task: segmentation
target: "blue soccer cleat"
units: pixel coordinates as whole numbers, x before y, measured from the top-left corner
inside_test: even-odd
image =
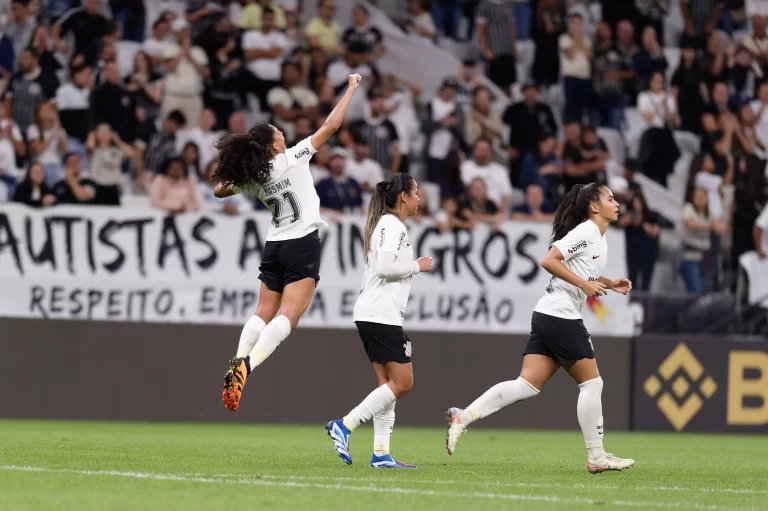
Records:
[[[407,464],[393,459],[391,455],[389,454],[380,457],[374,454],[372,457],[370,465],[371,468],[390,468],[411,469],[415,469],[416,465]]]
[[[333,441],[334,447],[339,456],[343,459],[346,464],[351,465],[352,463],[352,459],[349,447],[349,441],[351,433],[344,425],[342,420],[337,420],[327,423],[326,430]]]

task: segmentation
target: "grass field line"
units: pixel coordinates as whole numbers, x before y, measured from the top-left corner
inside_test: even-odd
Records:
[[[205,483],[212,484],[240,484],[245,485],[349,491],[356,491],[372,493],[393,493],[426,496],[496,500],[548,502],[562,504],[584,504],[588,505],[605,504],[614,506],[667,509],[692,509],[706,511],[754,511],[754,508],[728,507],[690,503],[670,503],[666,502],[594,499],[578,498],[567,498],[544,495],[532,495],[501,493],[444,491],[368,485],[362,486],[338,484],[327,484],[300,482],[296,480],[256,479],[190,476],[181,474],[171,474],[102,470],[57,469],[44,467],[6,465],[0,466],[0,470],[22,472],[68,474],[86,476],[98,476],[115,477],[161,481]]]

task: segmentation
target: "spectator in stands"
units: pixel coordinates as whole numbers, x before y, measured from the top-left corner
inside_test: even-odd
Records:
[[[7,111],[4,103],[0,102],[0,174],[7,176],[12,176],[16,174],[17,164],[17,158],[21,159],[26,156],[27,148],[21,131],[12,119],[8,118]]]
[[[734,170],[733,165],[733,160],[729,153],[727,160],[729,164],[728,169],[725,176],[715,173],[717,169],[714,158],[709,154],[703,153],[696,158],[692,164],[691,169],[693,187],[707,191],[708,197],[707,201],[710,215],[713,219],[725,220],[725,211],[723,206],[722,193],[723,186],[732,183]]]
[[[764,17],[756,14],[751,17],[752,34],[742,41],[742,45],[750,52],[752,56],[758,63],[762,67],[768,66],[768,32],[765,31],[768,26],[768,20]]]
[[[631,64],[617,48],[614,44],[610,27],[606,22],[600,22],[597,27],[594,56],[592,64],[592,93],[590,99],[590,118],[596,126],[612,128],[621,131],[627,100],[625,92],[625,81],[635,76]]]
[[[700,189],[695,189],[690,193],[689,198],[684,207],[683,250],[681,265],[681,273],[685,282],[688,292],[699,294],[705,293],[705,286],[702,271],[702,260],[711,247],[711,233],[722,234],[724,227],[721,221],[713,218],[709,212],[706,190]]]
[[[465,191],[465,187],[461,177],[462,154],[457,150],[451,150],[446,156],[442,163],[439,176],[440,193],[442,202],[443,209],[452,209],[445,206],[448,201],[453,205],[452,210],[456,209],[457,200],[462,197]]]
[[[61,54],[55,46],[49,34],[47,27],[41,24],[36,27],[33,33],[29,47],[37,52],[41,72],[55,79],[57,87],[61,85],[58,73],[65,68],[67,60],[65,56]]]
[[[62,156],[67,150],[67,134],[61,125],[56,108],[52,103],[43,103],[38,106],[35,116],[35,123],[29,126],[27,130],[27,139],[29,143],[33,160],[42,164],[46,174],[46,182],[50,187],[62,180]]]
[[[206,0],[186,0],[187,7],[185,17],[178,21],[186,21],[186,25],[190,26],[190,34],[193,40],[197,41],[200,36],[210,27],[221,14],[220,12],[221,8],[214,2]]]
[[[214,192],[217,182],[213,180],[213,176],[218,166],[218,160],[213,160],[207,166],[204,178],[197,186],[201,208],[202,209],[210,212],[223,213],[230,216],[234,216],[252,209],[246,194],[239,194],[224,198],[219,198],[215,196]]]
[[[465,161],[461,166],[461,173],[462,181],[468,186],[474,179],[479,178],[485,182],[488,193],[488,197],[506,217],[510,209],[512,198],[512,188],[507,170],[504,166],[492,160],[492,148],[490,142],[486,139],[480,139],[475,143],[473,155],[473,159]]]
[[[192,44],[191,32],[188,24],[182,20],[176,20],[173,27],[177,41],[168,45],[163,55],[165,62],[165,71],[164,92],[161,111],[163,117],[176,110],[181,111],[190,123],[190,127],[197,126],[203,106],[202,97],[204,80],[210,78],[210,73],[207,56],[201,48]],[[197,11],[187,18],[194,17],[201,11]]]
[[[491,97],[490,92],[485,86],[480,86],[475,89],[473,96],[473,100],[467,115],[464,130],[464,140],[469,145],[473,145],[479,138],[485,138],[491,141],[494,146],[500,143],[503,130],[503,125],[502,120],[498,113],[491,107]]]
[[[653,72],[660,72],[665,73],[668,67],[668,63],[658,39],[655,29],[651,26],[646,26],[642,33],[642,46],[633,57],[633,63],[635,70],[635,78],[637,86],[637,90],[643,90]]]
[[[329,163],[330,163],[331,155],[329,144],[325,144],[319,148],[313,157],[310,162],[310,171],[315,185],[330,176]]]
[[[201,114],[200,121],[197,127],[180,131],[176,141],[176,151],[180,154],[187,143],[192,142],[196,145],[199,151],[200,168],[207,168],[209,163],[216,158],[218,153],[215,144],[224,134],[214,130],[217,123],[216,115],[211,109],[204,109]]]
[[[635,40],[635,30],[631,21],[624,19],[619,21],[616,27],[616,48],[622,56],[622,58],[625,62],[632,63],[635,55],[639,50]],[[625,91],[628,97],[630,105],[636,105],[638,90],[633,73],[630,77],[625,80]]]
[[[32,163],[29,168],[23,181],[16,187],[13,201],[21,203],[36,208],[53,205],[56,201],[56,197],[51,193],[50,189],[45,182],[45,172],[43,166],[39,163]]]
[[[681,123],[680,129],[698,134],[702,132],[701,121],[701,113],[704,109],[704,100],[701,92],[704,81],[704,74],[694,48],[690,43],[684,43],[681,50],[681,60],[679,66],[673,75],[671,84],[676,89],[679,112]]]
[[[127,160],[134,158],[134,148],[120,139],[116,132],[112,130],[108,124],[102,123],[89,135],[86,146],[90,156],[90,176],[96,187],[95,204],[114,206],[120,206],[121,188],[123,173],[123,163]]]
[[[368,203],[371,195],[377,183],[384,180],[384,172],[379,164],[375,161],[369,158],[370,149],[367,141],[363,136],[354,137],[354,144],[351,156],[347,158],[345,165],[345,174],[355,180],[360,186],[365,195],[364,198],[364,203]]]
[[[473,228],[478,223],[486,223],[492,226],[493,230],[498,230],[501,224],[505,219],[506,215],[497,206],[493,201],[488,198],[486,181],[479,177],[475,177],[467,186],[467,191],[463,199],[459,203],[456,215],[457,219],[465,223],[465,228],[469,230]]]
[[[428,6],[429,0],[409,0],[407,6],[409,17],[409,22],[408,26],[410,34],[415,34],[429,41],[434,41],[437,35],[437,30]]]
[[[705,37],[713,33],[718,26],[724,9],[722,0],[681,0],[680,5],[685,23],[685,35],[696,40],[703,41]]]
[[[459,39],[459,34],[458,32],[461,19],[462,10],[459,0],[434,0],[432,3],[432,16],[439,33],[448,38],[455,39]]]
[[[247,117],[245,112],[241,110],[237,110],[229,117],[227,125],[227,132],[230,133],[241,134],[247,132]]]
[[[288,40],[290,45],[298,50],[303,49],[304,43],[303,27],[297,10],[288,10],[286,13],[286,28],[284,32]]]
[[[377,162],[387,172],[395,173],[400,170],[401,158],[399,147],[400,142],[394,125],[386,115],[383,95],[380,88],[374,87],[368,91],[368,105],[363,120],[351,125],[352,131],[369,142],[370,158]]]
[[[367,46],[368,60],[372,61],[386,54],[386,47],[382,33],[377,27],[369,25],[369,13],[367,8],[362,4],[356,4],[353,10],[353,25],[346,30],[342,35],[342,42],[345,48],[355,43]]]
[[[167,161],[176,155],[176,140],[178,132],[186,126],[186,119],[184,115],[181,111],[173,111],[160,123],[153,123],[137,142],[140,149],[140,155],[143,161],[143,168],[150,173],[156,173],[161,171]]]
[[[745,158],[751,156],[764,159],[768,148],[758,135],[755,126],[757,118],[750,105],[743,105],[740,111],[740,117],[741,133],[746,142],[742,139],[742,148]]]
[[[299,143],[313,134],[314,130],[314,125],[312,121],[307,117],[298,117],[295,121],[295,131],[293,140],[290,140],[290,143],[286,143],[289,148]]]
[[[136,131],[137,121],[134,95],[122,85],[118,66],[116,62],[108,62],[104,70],[105,83],[99,88],[92,92],[90,99],[93,116],[93,122],[97,124],[106,123],[125,141],[132,141],[136,139]]]
[[[333,55],[338,52],[341,29],[334,19],[336,8],[334,0],[318,0],[318,15],[311,20],[305,28],[304,33],[306,38],[307,46],[312,49],[319,48],[328,54]]]
[[[69,135],[68,144],[68,150],[78,152],[83,158],[85,154],[85,145],[91,120],[90,97],[92,84],[92,68],[86,66],[73,67],[71,71],[72,80],[59,87],[56,93],[56,103],[63,129]]]
[[[34,123],[35,112],[40,104],[55,98],[57,86],[57,80],[49,75],[42,73],[39,64],[38,57],[35,51],[30,49],[26,49],[21,52],[19,59],[19,71],[13,74],[4,94],[7,111],[12,113],[12,117],[23,133]]]
[[[702,66],[704,70],[704,78],[706,83],[711,86],[715,82],[727,80],[727,57],[717,34],[712,34],[707,38],[705,51],[702,57]],[[689,44],[696,44],[695,42]]]
[[[466,59],[463,62],[455,78],[457,85],[457,95],[456,99],[459,105],[463,107],[468,107],[471,103],[475,89],[482,84],[483,73],[478,68],[476,60]]]
[[[605,164],[610,158],[606,144],[598,135],[596,127],[592,125],[587,125],[582,128],[582,152],[585,163],[603,163],[603,173],[605,170]],[[606,179],[604,173],[602,174],[598,170],[597,175],[598,181],[605,183]]]
[[[766,202],[766,178],[765,173],[766,161],[756,154],[747,155],[736,167],[734,174],[734,189],[733,216],[731,229],[732,235],[732,252],[731,261],[733,269],[737,269],[739,257],[746,252],[755,249],[753,233],[753,227],[760,212],[760,205]],[[747,127],[753,123],[748,117],[753,115],[751,109],[745,106],[742,110],[742,120]],[[752,137],[754,147],[758,147],[758,143],[765,149],[765,145],[757,137]],[[746,128],[754,133],[754,128]]]
[[[281,76],[281,67],[287,45],[287,41],[284,35],[274,28],[274,13],[269,9],[265,9],[262,16],[262,26],[260,30],[251,30],[245,33],[243,37],[242,45],[248,71],[253,78],[248,86],[256,95],[260,102],[261,111],[266,112],[270,109],[267,97],[269,91],[279,83]]]
[[[768,145],[768,82],[763,82],[758,89],[757,99],[750,104],[755,117],[754,128],[758,139],[762,141],[764,144]]]
[[[287,25],[285,13],[282,7],[271,0],[248,0],[243,10],[240,24],[240,28],[244,30],[260,30],[262,27],[262,20],[264,9],[271,9],[274,14],[274,26],[277,30],[284,31]]]
[[[293,61],[285,61],[282,66],[282,83],[270,90],[266,98],[271,110],[274,124],[282,130],[287,140],[294,140],[296,131],[295,122],[298,117],[306,117],[314,121],[317,117],[318,98],[313,91],[303,85],[300,63]]]
[[[750,52],[744,46],[739,46],[736,50],[734,56],[733,61],[729,63],[727,75],[728,77],[728,86],[730,94],[730,105],[738,109],[744,104],[749,103],[756,95],[759,83],[764,77],[763,71],[756,61],[752,57]]]
[[[199,200],[193,180],[189,178],[186,166],[180,158],[172,158],[165,161],[159,174],[154,177],[151,187],[151,203],[152,207],[165,210],[174,215],[189,211],[197,211],[199,207]]]
[[[665,89],[664,73],[656,72],[651,75],[649,83],[649,90],[641,93],[638,98],[638,109],[643,116],[646,123],[646,129],[642,136],[638,158],[640,167],[643,173],[663,185],[666,185],[666,176],[673,171],[674,164],[679,157],[680,153],[671,130],[679,126],[679,118],[677,114],[677,105],[673,93]]]
[[[532,77],[541,87],[546,88],[559,83],[561,62],[560,61],[559,38],[564,29],[564,21],[556,0],[539,0],[536,5],[535,20],[532,33],[536,48],[534,62],[532,68]]]
[[[754,244],[757,255],[762,259],[766,259],[768,256],[768,249],[766,249],[765,236],[768,231],[768,205],[767,203],[755,222],[753,230]]]
[[[141,49],[150,59],[153,70],[159,70],[163,62],[163,56],[170,43],[168,39],[170,31],[170,24],[160,16],[153,24],[152,29],[152,35],[143,42]]]
[[[100,13],[102,0],[84,0],[84,7],[71,9],[51,27],[51,34],[56,43],[57,48],[63,53],[67,54],[67,48],[63,38],[71,32],[75,40],[73,54],[88,54],[90,45],[102,37],[107,31],[108,19]]]
[[[14,51],[14,62],[18,62],[21,56],[21,52],[28,47],[32,39],[33,33],[37,25],[37,21],[30,8],[30,0],[11,0],[10,9],[3,32],[11,40]],[[12,69],[7,70],[12,72]]]
[[[520,184],[520,176],[522,159],[525,154],[534,154],[538,152],[540,140],[546,135],[554,135],[558,130],[554,115],[550,107],[545,103],[539,101],[538,88],[535,83],[529,81],[524,84],[522,90],[523,100],[508,107],[503,114],[503,122],[508,127],[509,135],[507,150],[510,161],[512,184],[517,188]]]
[[[583,35],[583,21],[579,15],[572,15],[568,21],[568,33],[560,36],[559,45],[561,52],[562,73],[564,77],[565,107],[565,119],[582,123],[591,87],[591,61],[593,54],[591,43]]]
[[[64,172],[64,178],[53,187],[52,192],[56,199],[56,204],[92,204],[96,196],[96,186],[94,182],[82,176],[82,162],[80,156],[74,153],[68,153],[63,156]]]
[[[163,80],[161,74],[153,70],[149,56],[143,52],[138,52],[134,58],[134,67],[133,71],[125,80],[125,86],[127,90],[133,94],[134,100],[137,110],[137,119],[141,122],[154,122],[160,113],[160,108],[163,97]]]
[[[670,0],[635,0],[637,11],[640,17],[638,21],[638,27],[644,30],[649,26],[654,29],[660,42],[664,44],[664,25],[663,21],[670,9]]]
[[[214,129],[219,130],[225,130],[229,118],[243,103],[241,99],[239,80],[242,66],[241,60],[232,56],[236,47],[236,40],[231,36],[216,52],[210,60],[211,76],[205,83],[204,105],[215,112],[217,123]]]
[[[362,189],[359,184],[353,179],[345,174],[345,165],[347,157],[347,150],[338,147],[331,150],[330,171],[330,176],[316,185],[316,190],[320,200],[321,212],[327,215],[334,221],[338,221],[340,215],[344,213],[363,213]]]
[[[146,8],[144,0],[109,0],[110,7],[116,19],[120,24],[124,33],[124,39],[135,42],[141,43],[144,39],[146,20]]]
[[[712,113],[715,117],[719,117],[724,112],[729,112],[731,107],[730,105],[729,88],[728,84],[726,82],[718,81],[713,84],[709,95],[710,99],[709,103],[706,109],[707,112]]]
[[[600,181],[605,171],[605,160],[586,148],[584,148],[581,125],[574,121],[569,121],[564,128],[565,141],[562,158],[564,162],[563,171],[563,179],[566,193],[576,184],[587,184]]]
[[[539,185],[544,191],[546,199],[553,203],[558,203],[561,194],[559,190],[562,180],[564,164],[557,152],[557,141],[553,133],[546,133],[541,136],[535,151],[526,153],[523,157],[522,161],[520,178],[516,187],[525,189],[534,184]]]
[[[112,47],[115,49],[115,59],[116,57],[116,43],[120,40],[121,32],[120,26],[114,19],[109,19],[106,24],[104,30],[100,37],[94,39],[87,46],[81,54],[86,58],[86,63],[94,65],[100,60],[109,60],[103,55],[109,55]]]
[[[401,157],[400,172],[410,172],[410,158],[411,148],[422,140],[421,124],[416,112],[415,103],[423,91],[417,84],[406,79],[400,78],[392,74],[387,74],[381,77],[381,89],[384,100],[384,107],[389,119],[394,125],[398,134],[398,139],[403,142],[398,145]]]
[[[194,181],[200,182],[204,180],[203,170],[204,168],[201,164],[200,153],[199,146],[195,143],[190,141],[185,143],[182,149],[178,154],[179,154],[186,167],[188,176]]]
[[[429,119],[426,130],[429,138],[427,142],[427,177],[429,182],[441,183],[442,160],[454,149],[463,149],[465,145],[460,127],[463,120],[463,113],[456,99],[457,82],[454,78],[450,77],[444,80],[437,95],[433,97],[427,108]]]
[[[379,73],[373,64],[367,61],[368,55],[368,50],[366,45],[359,43],[353,43],[345,49],[343,58],[334,60],[327,68],[327,77],[334,87],[336,94],[340,97],[346,89],[349,74],[360,74],[364,81],[376,83],[378,82]],[[361,94],[354,97],[351,101],[347,116],[347,121],[357,121],[362,119],[365,108],[365,96]]]
[[[626,253],[629,278],[636,289],[643,291],[650,290],[654,269],[659,253],[659,237],[661,229],[658,214],[649,209],[642,194],[638,192],[632,194],[629,201],[621,205],[621,213],[619,217],[619,225],[625,228]]]
[[[506,94],[511,96],[511,87],[517,80],[516,63],[517,59],[516,38],[516,29],[511,7],[507,0],[481,0],[478,6],[475,19],[478,41],[482,50],[483,57],[487,64],[487,74],[490,80]]]
[[[539,184],[531,184],[526,187],[525,198],[525,203],[514,208],[511,218],[512,220],[542,222],[553,222],[555,209],[553,205],[545,199],[544,190]]]

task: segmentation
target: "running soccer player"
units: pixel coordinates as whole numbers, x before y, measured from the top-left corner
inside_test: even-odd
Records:
[[[222,401],[229,410],[237,410],[244,385],[251,372],[265,360],[287,337],[309,305],[319,278],[321,248],[318,229],[327,225],[320,217],[320,204],[309,168],[310,158],[341,127],[354,92],[360,84],[361,75],[349,75],[347,91],[321,127],[314,134],[288,149],[282,132],[270,124],[258,124],[245,134],[229,134],[217,144],[219,164],[213,177],[218,183],[215,190],[216,197],[226,197],[246,191],[254,194],[273,214],[261,260],[259,278],[262,282],[256,312],[246,323],[241,334],[236,356],[230,362],[230,367],[225,376]]]
[[[364,255],[366,263],[363,280],[363,287],[355,304],[353,315],[363,346],[376,374],[379,386],[343,418],[329,422],[326,429],[339,456],[348,464],[352,464],[349,443],[351,433],[363,423],[373,418],[374,434],[373,456],[369,465],[373,468],[417,468],[393,459],[389,452],[390,438],[394,426],[396,401],[412,390],[413,374],[411,359],[411,343],[402,326],[413,275],[431,270],[432,258],[422,257],[414,262],[412,244],[404,223],[407,218],[417,213],[419,203],[416,181],[407,173],[398,173],[377,184],[370,205],[364,237]]]
[[[554,374],[561,365],[579,385],[580,391],[577,406],[577,416],[588,450],[587,470],[592,473],[625,469],[634,465],[634,460],[617,458],[603,449],[603,421],[601,397],[603,385],[596,363],[591,338],[583,323],[581,315],[586,298],[604,296],[609,289],[625,295],[633,288],[628,279],[610,280],[600,275],[606,264],[607,254],[606,231],[609,225],[618,219],[619,207],[611,191],[605,186],[594,183],[588,185],[576,185],[566,196],[558,208],[553,223],[552,246],[540,265],[552,275],[545,294],[538,302],[533,312],[530,338],[525,349],[521,373],[518,379],[497,384],[464,409],[450,408],[447,413],[448,427],[445,446],[449,455],[454,453],[458,439],[470,424],[515,403],[538,395],[542,387]]]

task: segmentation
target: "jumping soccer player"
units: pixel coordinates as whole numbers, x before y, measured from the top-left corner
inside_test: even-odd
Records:
[[[497,384],[464,409],[450,408],[447,413],[448,425],[446,448],[451,455],[455,452],[457,441],[470,424],[515,403],[538,395],[543,386],[562,365],[580,387],[577,409],[578,420],[582,430],[588,451],[587,470],[592,473],[629,468],[634,465],[634,460],[617,458],[603,449],[603,421],[601,397],[603,385],[596,363],[591,338],[583,323],[581,315],[586,298],[606,295],[608,289],[626,295],[633,287],[628,279],[610,280],[601,276],[607,257],[606,229],[618,219],[619,206],[608,188],[596,183],[587,185],[576,185],[566,196],[557,210],[553,224],[552,246],[540,265],[552,275],[545,294],[538,302],[533,312],[530,338],[525,349],[521,373],[518,379]]]
[[[416,182],[409,174],[398,173],[377,184],[370,203],[364,241],[364,255],[366,263],[362,290],[355,304],[353,315],[363,346],[377,376],[379,387],[369,394],[361,403],[342,419],[329,422],[326,427],[338,454],[347,464],[352,464],[349,445],[351,433],[364,422],[373,418],[374,434],[374,451],[370,464],[371,468],[416,468],[393,459],[389,452],[390,438],[394,424],[396,400],[408,393],[413,386],[413,371],[411,361],[411,343],[402,326],[413,275],[431,270],[432,258],[422,257],[414,262],[412,245],[404,221],[417,213],[419,201]]]
[[[218,143],[219,165],[213,177],[219,183],[215,190],[216,197],[226,197],[246,191],[253,193],[272,213],[272,222],[268,232],[261,262],[259,279],[262,281],[256,313],[246,322],[241,334],[236,357],[230,361],[230,368],[225,376],[222,401],[229,410],[237,410],[245,382],[253,369],[261,364],[287,337],[309,305],[319,278],[320,258],[320,240],[318,229],[327,225],[320,217],[320,205],[309,168],[310,157],[341,127],[354,92],[360,84],[361,75],[349,75],[347,91],[316,133],[287,150],[282,131],[268,124],[258,124],[245,134],[229,134]]]

